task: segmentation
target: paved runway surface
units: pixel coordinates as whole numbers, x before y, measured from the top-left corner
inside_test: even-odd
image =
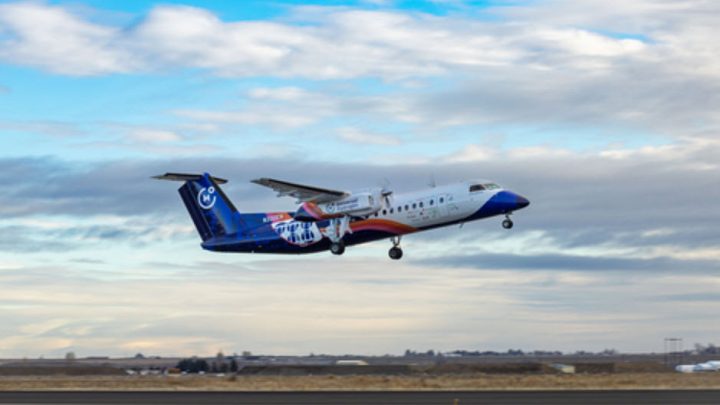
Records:
[[[315,405],[332,404],[367,405],[386,404],[426,405],[509,404],[630,404],[634,405],[651,404],[655,405],[670,404],[720,404],[720,390],[638,390],[636,391],[456,391],[452,392],[420,391],[389,392],[385,391],[342,392],[92,392],[76,391],[54,392],[0,392],[0,404],[130,404],[134,405],[157,404],[252,404],[262,405],[311,404]]]

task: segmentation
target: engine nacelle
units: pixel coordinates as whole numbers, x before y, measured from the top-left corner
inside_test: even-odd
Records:
[[[300,205],[296,211],[294,219],[301,221],[316,221],[341,217],[346,216],[360,216],[373,214],[382,208],[382,202],[381,193],[379,192],[366,192],[353,194],[340,200],[331,202],[318,204],[310,202],[306,202]]]

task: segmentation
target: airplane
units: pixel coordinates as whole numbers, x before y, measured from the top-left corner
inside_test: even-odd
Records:
[[[704,363],[679,365],[674,369],[678,372],[684,373],[707,372],[715,372],[720,371],[720,361],[716,360],[712,360]]]
[[[290,196],[297,199],[298,208],[293,212],[240,213],[220,187],[226,180],[208,174],[168,173],[152,177],[160,180],[179,181],[184,183],[178,191],[200,235],[203,249],[216,252],[234,252],[296,254],[329,251],[335,255],[343,255],[345,247],[383,239],[390,239],[392,246],[387,254],[396,261],[404,255],[399,243],[403,235],[449,226],[500,215],[505,217],[501,224],[504,229],[513,228],[512,213],[529,205],[529,200],[490,181],[467,181],[400,194],[381,187],[353,192],[328,189],[269,178],[258,178],[251,182],[273,189],[279,197]]]

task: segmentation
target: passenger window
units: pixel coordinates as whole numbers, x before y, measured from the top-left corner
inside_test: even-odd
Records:
[[[434,199],[433,201],[431,198],[430,203],[431,206],[434,205]]]
[[[387,215],[387,210],[385,209],[383,209],[382,213],[384,214],[382,215]]]
[[[479,185],[479,184],[477,185],[471,185],[469,189],[470,192],[475,192],[485,190],[485,188],[483,185]]]
[[[398,212],[402,212],[402,206],[398,206],[397,208]]]
[[[406,204],[405,206],[405,210],[408,211],[409,209],[409,205]]]
[[[412,206],[413,209],[416,209],[417,208],[417,204],[415,203],[413,203]]]
[[[439,200],[440,205],[441,204],[444,203],[444,199],[442,196]]]
[[[393,214],[394,212],[394,208],[391,208],[390,210],[390,214]]]
[[[423,202],[420,202],[419,205],[420,208],[423,208],[424,205]]]

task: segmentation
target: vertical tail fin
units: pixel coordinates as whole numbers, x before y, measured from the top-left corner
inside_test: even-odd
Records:
[[[227,182],[227,180],[213,177],[206,173],[202,175],[196,174],[168,173],[153,178],[164,180],[181,181],[185,182],[178,191],[203,241],[213,238],[220,237],[238,232],[240,228],[240,220],[238,211],[222,190],[219,185]]]

